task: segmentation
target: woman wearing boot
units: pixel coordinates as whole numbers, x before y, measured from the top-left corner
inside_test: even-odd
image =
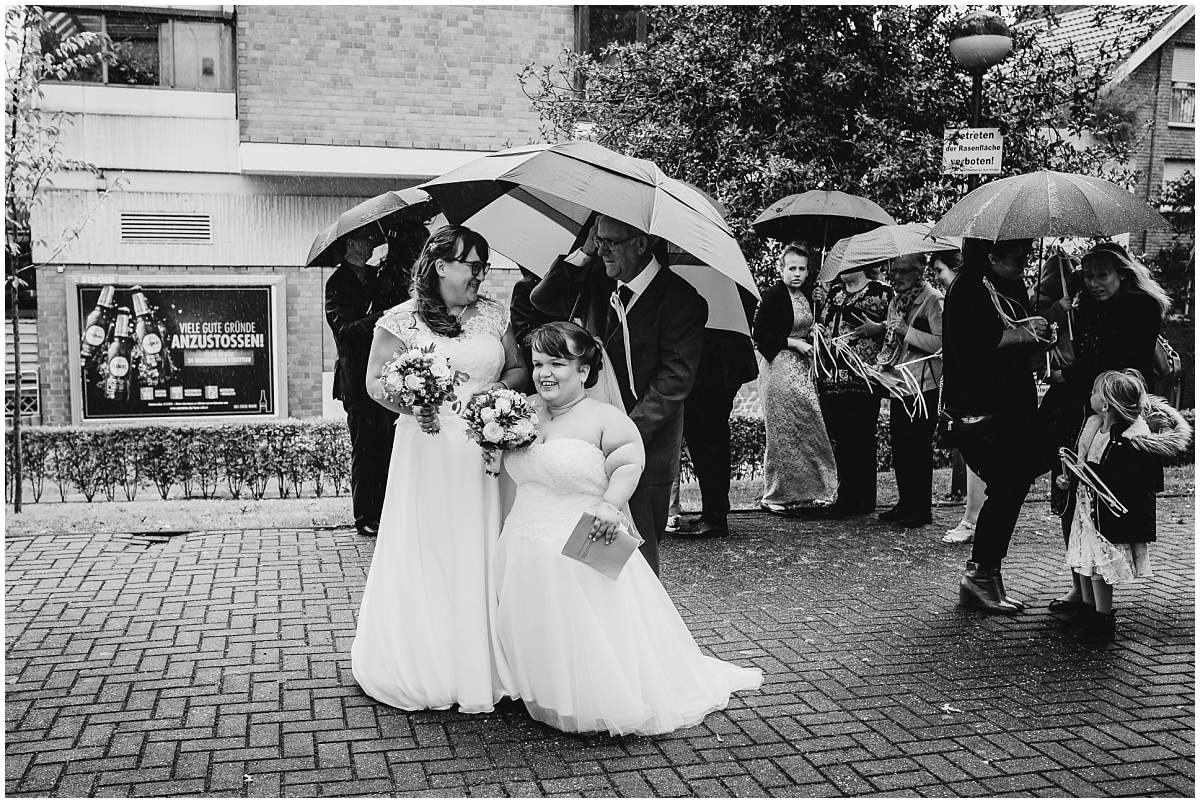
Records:
[[[1032,240],[988,241],[966,238],[963,246],[964,267],[946,295],[943,318],[943,411],[949,434],[969,467],[986,483],[986,496],[976,526],[971,558],[960,584],[960,603],[989,613],[1016,614],[1025,605],[1006,595],[1001,570],[1021,507],[1034,478],[1048,469],[1051,457],[1037,431],[1037,396],[1031,365],[1035,351],[1051,346],[1047,320],[1031,314],[1022,275],[1030,254]]]

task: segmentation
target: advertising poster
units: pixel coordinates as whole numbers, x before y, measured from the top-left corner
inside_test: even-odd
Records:
[[[78,344],[83,387],[82,410],[84,419],[103,419],[239,415],[276,415],[273,378],[276,366],[272,340],[272,287],[247,285],[139,285],[127,286],[108,284],[77,287],[80,340]]]

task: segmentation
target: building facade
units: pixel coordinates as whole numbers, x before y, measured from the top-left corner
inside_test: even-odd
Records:
[[[576,42],[575,8],[571,6],[260,6],[46,7],[58,33],[96,29],[111,36],[119,60],[74,80],[44,84],[46,109],[67,112],[62,145],[69,156],[93,163],[101,172],[60,176],[31,222],[35,262],[50,262],[37,275],[37,423],[64,424],[152,418],[303,417],[341,413],[329,395],[335,350],[323,313],[323,286],[331,270],[303,267],[312,239],[346,208],[386,190],[415,185],[487,152],[538,140],[538,121],[516,78],[525,65],[550,62]],[[155,319],[172,319],[167,341],[180,349],[165,376],[138,360],[132,385],[95,368],[83,338],[106,285],[128,309],[129,337],[140,337]],[[488,290],[506,298],[516,272],[500,270],[489,277]],[[228,383],[193,378],[219,366],[242,379]],[[116,334],[96,348],[128,348]],[[151,312],[141,318],[135,308],[148,298]]]

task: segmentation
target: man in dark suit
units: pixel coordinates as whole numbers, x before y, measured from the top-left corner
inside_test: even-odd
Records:
[[[684,436],[702,497],[702,512],[698,518],[680,520],[671,532],[682,538],[720,537],[728,534],[727,518],[730,507],[729,498],[731,465],[730,430],[729,420],[735,398],[741,386],[757,377],[758,367],[753,344],[749,336],[728,330],[709,328],[704,330],[704,345],[694,388],[685,401]],[[753,319],[756,301],[748,291],[738,287],[747,322]]]
[[[380,296],[382,290],[377,269],[366,264],[375,247],[382,242],[382,237],[365,227],[352,232],[345,241],[343,260],[327,281],[325,291],[326,318],[334,336],[337,352],[334,374],[333,397],[342,401],[346,413],[352,448],[352,457],[350,477],[354,523],[360,535],[374,536],[378,530],[397,415],[374,401],[367,394],[365,385],[367,365],[375,324],[388,305]]]
[[[599,216],[580,250],[558,260],[529,296],[535,307],[557,319],[579,319],[588,331],[600,338],[612,363],[626,411],[638,427],[646,450],[646,465],[638,488],[629,502],[635,525],[644,540],[641,550],[652,569],[658,573],[658,543],[665,529],[671,484],[678,470],[683,428],[683,403],[694,384],[703,345],[703,332],[707,319],[707,303],[688,282],[665,266],[654,254],[657,238],[613,218]]]

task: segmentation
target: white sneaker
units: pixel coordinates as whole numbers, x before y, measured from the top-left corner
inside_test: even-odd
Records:
[[[955,528],[948,530],[941,540],[943,543],[952,544],[960,544],[972,542],[975,531],[976,524],[963,519]]]

